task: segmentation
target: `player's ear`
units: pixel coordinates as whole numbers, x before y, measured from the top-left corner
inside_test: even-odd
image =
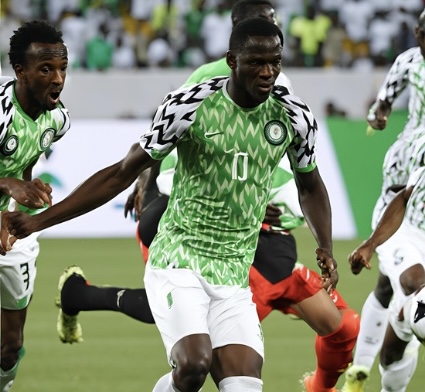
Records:
[[[231,69],[235,69],[236,67],[236,59],[232,51],[228,50],[226,54],[226,61],[228,65]]]

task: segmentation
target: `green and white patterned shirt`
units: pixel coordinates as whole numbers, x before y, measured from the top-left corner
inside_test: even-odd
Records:
[[[141,146],[155,159],[163,159],[172,149],[177,148],[178,160],[168,207],[160,221],[158,233],[150,247],[149,263],[154,268],[189,268],[201,273],[211,284],[248,286],[248,272],[253,260],[260,227],[269,198],[273,174],[286,151],[295,170],[308,172],[316,167],[315,143],[317,134],[317,124],[308,106],[297,97],[289,94],[284,86],[275,86],[268,100],[255,108],[245,109],[236,105],[228,95],[226,89],[228,77],[219,77],[191,87],[183,87],[167,95],[155,115],[151,129],[141,137]]]
[[[47,111],[39,116],[35,121],[28,116],[22,109],[16,98],[14,91],[15,80],[12,80],[0,86],[0,178],[11,177],[21,179],[26,168],[37,161],[42,154],[55,142],[61,138],[70,128],[70,120],[68,112],[62,105],[56,109],[51,111]],[[8,195],[0,194],[0,210],[7,209],[10,199]]]
[[[407,187],[413,186],[414,187],[411,195],[406,206],[404,220],[408,222],[421,230],[425,231],[425,167],[420,167],[413,172],[410,176],[407,185]]]

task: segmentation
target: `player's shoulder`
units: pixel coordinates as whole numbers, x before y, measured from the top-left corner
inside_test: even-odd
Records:
[[[191,104],[195,103],[200,102],[206,98],[210,95],[222,89],[228,79],[228,76],[219,76],[191,85],[185,85],[167,94],[163,101],[163,104],[172,105],[187,104]]]
[[[303,99],[296,95],[291,93],[286,86],[279,85],[275,85],[272,91],[272,97],[281,104],[287,109],[292,109],[298,112],[299,111],[311,113],[311,110],[307,104],[303,100]]]
[[[15,107],[13,103],[13,87],[14,81],[10,80],[0,86],[0,139],[2,140],[9,127],[12,122],[14,115],[15,111]]]
[[[406,65],[423,61],[423,55],[422,55],[420,47],[416,46],[417,47],[410,48],[398,55],[395,61],[395,63],[400,64],[406,64]]]

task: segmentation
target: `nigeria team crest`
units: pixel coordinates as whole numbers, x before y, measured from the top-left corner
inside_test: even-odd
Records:
[[[19,143],[19,141],[16,135],[10,135],[0,147],[0,151],[2,155],[6,156],[10,156],[11,155],[17,150]]]
[[[52,143],[55,134],[55,130],[52,128],[47,128],[43,133],[40,139],[40,147],[42,151],[44,151],[48,149]]]
[[[287,131],[285,126],[282,122],[275,120],[268,123],[267,123],[264,129],[264,133],[267,141],[272,144],[275,145],[279,145],[283,143],[287,136]]]

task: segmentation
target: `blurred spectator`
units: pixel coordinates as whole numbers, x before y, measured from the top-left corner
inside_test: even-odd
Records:
[[[112,64],[112,58],[114,47],[106,38],[109,31],[106,23],[102,23],[98,30],[98,34],[94,37],[89,40],[86,45],[86,63],[87,69],[91,70],[95,70],[104,71],[110,68]]]
[[[369,26],[369,53],[372,57],[373,62],[378,66],[383,66],[390,63],[394,60],[394,50],[393,52],[395,38],[399,30],[399,26],[392,21],[389,17],[389,11],[377,11]]]
[[[322,51],[324,63],[324,67],[331,67],[335,66],[340,67],[347,66],[349,60],[348,55],[346,48],[347,35],[344,28],[340,22],[338,12],[334,11],[328,12],[328,14],[332,24],[331,25],[327,32],[325,40],[323,43]]]
[[[232,27],[230,11],[225,4],[223,0],[218,4],[217,8],[208,13],[204,18],[201,28],[201,36],[203,40],[203,46],[206,56],[207,61],[213,61],[223,57],[226,53],[228,48],[228,41],[231,33]]]
[[[141,20],[137,20],[134,35],[134,47],[137,67],[148,67],[148,46],[152,36],[152,32],[150,24],[145,21]]]
[[[112,58],[112,67],[119,69],[131,69],[136,67],[136,54],[131,42],[123,31],[117,38],[115,47]]]
[[[347,0],[342,3],[339,14],[341,22],[343,25],[347,34],[349,41],[348,49],[352,55],[357,51],[357,46],[363,46],[368,44],[369,35],[368,34],[368,26],[374,14],[374,8],[372,3],[368,0]]]
[[[13,34],[13,31],[18,29],[22,25],[22,20],[18,17],[13,15],[10,11],[10,7],[5,7],[2,11],[4,12],[0,19],[0,63],[4,67],[9,64],[8,54],[10,47],[10,38]]]
[[[156,0],[131,0],[130,11],[130,16],[134,19],[139,21],[150,20],[152,15],[153,8],[156,2]]]
[[[374,68],[374,63],[369,54],[368,45],[364,44],[362,45],[357,45],[352,53],[352,57],[350,66],[353,71],[360,72],[371,72]]]
[[[149,43],[147,51],[148,66],[161,67],[170,67],[174,63],[175,59],[175,53],[169,42],[168,37],[168,33],[166,30],[158,31],[154,39]]]
[[[65,10],[62,15],[59,21],[59,25],[60,29],[63,33],[63,38],[68,48],[68,58],[69,66],[73,68],[79,68],[85,63],[85,46],[86,38],[87,20],[84,18],[79,10]]]
[[[83,7],[83,0],[46,0],[47,4],[47,10],[48,20],[54,24],[58,23],[65,10],[70,11],[81,12]]]
[[[323,64],[322,49],[323,43],[326,39],[327,32],[331,25],[331,21],[329,17],[323,14],[317,12],[313,6],[307,6],[305,16],[298,16],[292,19],[289,28],[289,34],[296,39],[295,44],[295,65],[302,66],[313,67],[322,66]]]

